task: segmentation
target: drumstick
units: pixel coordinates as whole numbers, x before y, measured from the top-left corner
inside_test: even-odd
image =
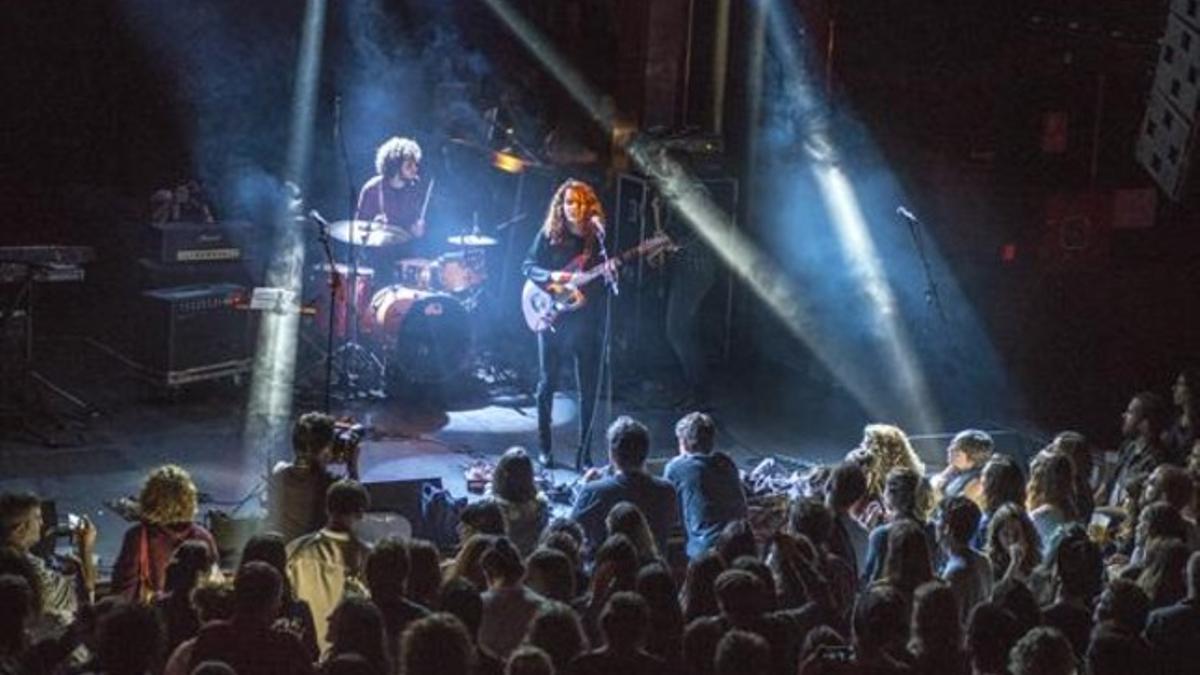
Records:
[[[419,219],[424,220],[429,203],[433,187],[435,182],[435,178],[431,176],[424,199]]]

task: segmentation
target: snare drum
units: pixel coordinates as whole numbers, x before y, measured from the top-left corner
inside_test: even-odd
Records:
[[[432,274],[433,261],[421,258],[402,259],[396,263],[397,279],[400,284],[415,289],[428,290],[435,287]]]
[[[432,277],[439,290],[452,293],[460,293],[480,285],[486,280],[486,274],[484,254],[482,250],[470,250],[447,253],[438,257],[432,271]]]
[[[337,280],[337,291],[334,298],[334,335],[342,339],[349,334],[350,318],[348,309],[349,305],[350,290],[348,282],[351,268],[347,265],[339,263],[332,268]],[[371,268],[360,265],[357,269],[355,288],[356,304],[360,330],[369,332],[373,324],[370,314],[370,305],[372,298],[372,284],[375,271]],[[331,270],[329,263],[321,263],[311,267],[310,286],[314,293],[317,307],[316,320],[318,325],[326,326],[329,319],[329,289]]]
[[[448,295],[419,290],[395,284],[375,293],[371,303],[371,314],[376,324],[376,330],[384,349],[388,380],[400,378],[410,383],[435,383],[444,382],[461,371],[466,364],[472,345],[471,331],[467,312],[459,301]]]

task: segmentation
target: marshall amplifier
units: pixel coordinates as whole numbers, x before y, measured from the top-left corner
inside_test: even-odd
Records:
[[[152,289],[142,293],[143,311],[140,318],[141,348],[134,361],[159,383],[169,387],[214,378],[239,375],[250,371],[252,353],[251,312],[242,309],[248,301],[249,288],[237,284],[215,283]]]
[[[250,257],[247,250],[253,234],[253,227],[248,221],[226,221],[210,223],[175,222],[153,224],[148,258],[165,263],[198,263],[218,261],[235,261]]]
[[[257,261],[245,260],[217,261],[190,263],[164,263],[157,260],[143,257],[138,259],[137,278],[139,289],[150,289],[179,286],[220,283],[232,283],[251,287],[260,285],[263,274]]]

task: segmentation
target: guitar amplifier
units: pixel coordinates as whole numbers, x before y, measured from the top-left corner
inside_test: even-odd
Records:
[[[199,263],[221,261],[235,261],[249,257],[247,249],[253,233],[253,226],[248,221],[224,221],[211,223],[175,222],[152,224],[148,258],[166,263]]]
[[[249,300],[249,288],[237,284],[217,283],[152,289],[142,293],[144,307],[141,316],[141,348],[136,359],[138,365],[167,387],[248,372],[251,366],[252,352],[251,312],[238,308]]]
[[[138,259],[137,277],[139,289],[150,289],[201,284],[232,283],[247,286],[259,286],[263,275],[258,264],[249,260],[214,261],[189,263],[164,263],[157,260],[143,257]]]

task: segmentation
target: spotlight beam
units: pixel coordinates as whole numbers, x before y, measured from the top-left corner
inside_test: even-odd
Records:
[[[900,406],[907,408],[906,417],[916,421],[926,432],[941,430],[940,417],[934,409],[933,398],[908,334],[900,319],[895,295],[887,277],[857,195],[849,179],[838,165],[839,158],[836,145],[829,135],[825,103],[804,65],[804,52],[798,45],[798,32],[791,27],[800,25],[793,6],[786,2],[764,0],[771,40],[786,73],[785,93],[793,105],[792,112],[797,133],[813,161],[811,168],[834,227],[844,259],[868,300],[881,334],[875,345],[882,348],[882,356],[899,379],[900,390],[893,393]]]
[[[572,64],[559,53],[552,43],[538,28],[504,0],[484,0],[489,7],[542,63],[566,90],[603,129],[610,133],[614,128],[615,112],[609,99],[600,94]]]
[[[891,286],[888,282],[876,247],[850,181],[837,166],[814,165],[812,169],[827,209],[830,213],[845,261],[854,277],[859,283],[874,313],[874,319],[882,334],[875,344],[883,348],[883,358],[891,365],[900,386],[898,403],[910,409],[906,412],[907,418],[915,420],[925,432],[941,430],[939,417],[932,408],[930,391],[909,336],[899,318],[898,304]]]
[[[287,449],[292,413],[292,397],[300,316],[294,303],[284,311],[262,313],[242,440],[244,456],[253,457],[265,452],[268,470],[276,453]],[[291,114],[291,123],[285,168],[285,177],[296,185],[305,186],[309,168],[327,0],[307,0],[299,49]],[[300,298],[305,253],[303,230],[297,226],[289,209],[281,205],[276,213],[273,226],[271,258],[266,277],[266,286],[282,290],[290,298]]]

